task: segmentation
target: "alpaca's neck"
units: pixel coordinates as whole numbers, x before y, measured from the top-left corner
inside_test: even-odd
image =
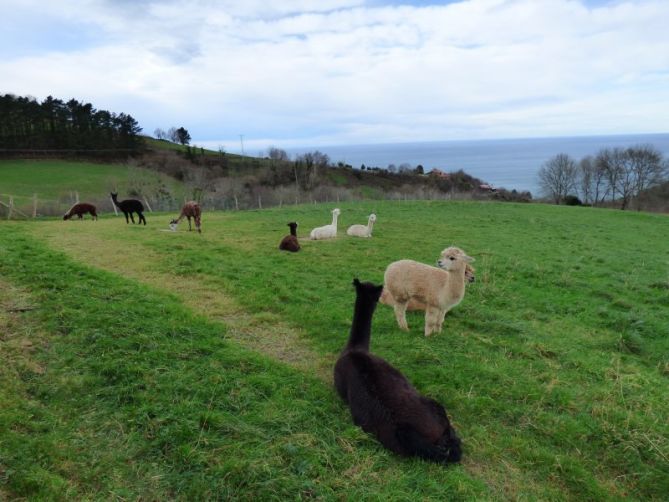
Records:
[[[297,237],[296,231],[296,227],[292,227],[291,225],[290,230],[290,235],[296,237]]]
[[[371,332],[372,317],[377,304],[377,301],[371,301],[367,298],[359,296],[356,299],[354,314],[348,343],[346,347],[347,350],[354,349],[369,351],[369,347]]]
[[[119,208],[121,208],[121,207],[116,197],[112,196],[112,200],[115,206]]]
[[[370,220],[369,218],[367,227],[368,233],[369,234],[371,234],[374,223],[374,222],[371,218]]]
[[[338,216],[335,212],[333,215],[332,226],[336,227],[337,225],[337,220]]]

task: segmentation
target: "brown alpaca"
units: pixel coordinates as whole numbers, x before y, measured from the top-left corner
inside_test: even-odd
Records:
[[[96,206],[92,204],[88,203],[77,203],[63,216],[63,220],[67,220],[71,219],[75,214],[81,220],[83,219],[83,215],[87,213],[91,213],[92,219],[97,220]]]
[[[296,230],[298,225],[295,221],[287,224],[290,228],[290,235],[285,236],[280,243],[279,249],[292,252],[296,252],[300,250],[300,246],[298,242]]]
[[[182,208],[179,216],[177,219],[173,219],[170,223],[175,225],[179,223],[184,217],[187,218],[189,226],[189,231],[193,230],[192,229],[191,224],[191,218],[195,219],[194,220],[196,229],[197,229],[198,233],[201,233],[201,210],[200,206],[197,202],[193,201],[189,201],[184,204]]]
[[[409,300],[406,311],[426,311],[426,304],[414,298]],[[387,289],[384,289],[380,298],[380,302],[386,305],[393,306],[395,303],[394,299],[391,294]],[[468,263],[465,265],[465,280],[469,283],[475,282],[475,268]]]

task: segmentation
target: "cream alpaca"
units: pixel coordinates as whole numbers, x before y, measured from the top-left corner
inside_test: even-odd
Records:
[[[472,257],[467,256],[462,250],[456,247],[448,247],[442,252],[437,262],[439,268],[430,266],[411,260],[401,260],[390,264],[387,268],[384,275],[384,288],[394,299],[393,306],[399,327],[404,330],[409,330],[405,314],[409,300],[416,300],[425,305],[426,310],[424,336],[429,336],[433,333],[441,331],[445,315],[450,309],[459,304],[465,293],[465,272],[467,263],[474,261]]]
[[[333,218],[331,224],[320,227],[314,228],[310,233],[310,239],[313,240],[325,239],[336,238],[337,234],[337,220],[340,213],[340,209],[336,208],[332,211]]]
[[[347,230],[347,235],[352,236],[368,238],[372,236],[372,229],[374,224],[376,220],[376,215],[373,213],[369,216],[367,225],[358,224],[350,226]]]

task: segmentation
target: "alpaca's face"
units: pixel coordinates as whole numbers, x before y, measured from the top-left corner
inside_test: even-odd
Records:
[[[453,270],[475,260],[471,257],[467,256],[462,250],[456,247],[450,247],[443,250],[437,262],[437,265],[444,270]]]
[[[332,211],[333,216],[338,216],[340,213],[340,209],[336,208]]]
[[[371,214],[369,217],[369,221],[373,223],[375,222],[377,218],[375,214]]]
[[[67,214],[66,213],[63,217],[63,220],[67,220],[69,219],[69,215]]]

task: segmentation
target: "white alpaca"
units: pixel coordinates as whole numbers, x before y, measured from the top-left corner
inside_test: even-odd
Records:
[[[372,230],[374,223],[376,220],[376,216],[373,212],[368,219],[368,223],[365,227],[365,225],[358,224],[350,226],[347,230],[347,235],[352,236],[368,238],[372,236]]]
[[[384,293],[391,297],[387,303],[393,306],[399,327],[404,330],[409,330],[405,315],[408,303],[412,300],[417,301],[425,305],[425,336],[441,331],[445,315],[453,307],[460,303],[464,295],[465,289],[465,277],[466,265],[475,260],[467,255],[460,249],[455,247],[449,247],[442,252],[437,262],[439,268],[434,267],[410,260],[401,260],[390,264],[387,268],[384,275]]]
[[[340,209],[336,208],[332,211],[333,219],[330,225],[314,228],[310,233],[310,239],[313,240],[325,239],[336,238],[337,234],[337,220],[340,213]]]

